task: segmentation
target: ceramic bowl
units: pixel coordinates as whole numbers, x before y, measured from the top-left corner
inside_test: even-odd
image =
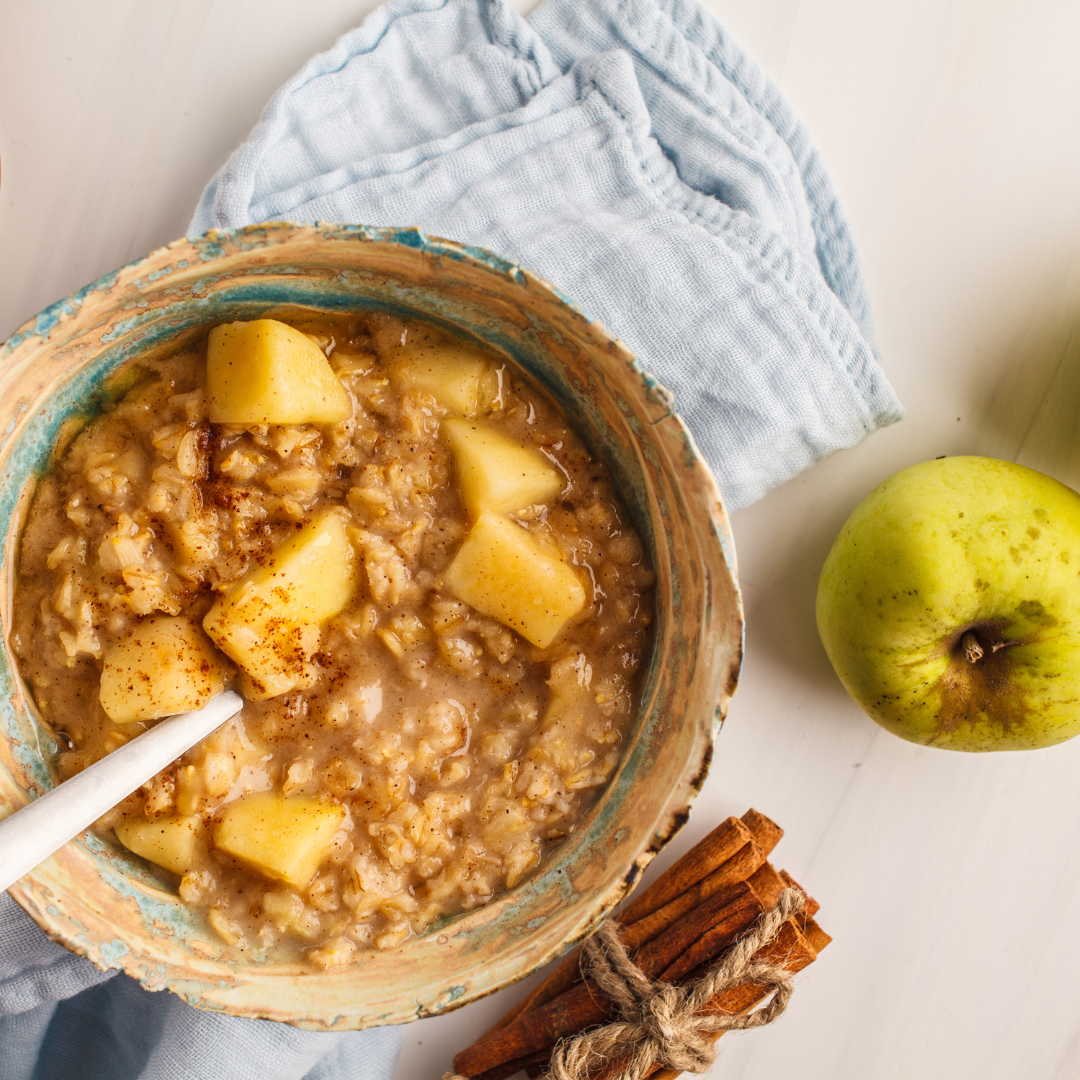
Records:
[[[348,1029],[408,1021],[469,1002],[528,974],[592,930],[633,884],[652,857],[680,827],[709,766],[714,739],[737,679],[742,647],[742,618],[731,535],[715,483],[664,389],[638,367],[626,349],[546,281],[487,252],[405,230],[333,225],[267,225],[176,242],[72,295],[33,318],[0,349],[0,524],[4,539],[0,572],[0,614],[7,643],[20,527],[35,483],[60,438],[110,395],[110,377],[119,365],[142,352],[176,343],[219,321],[375,308],[452,324],[506,352],[559,403],[593,449],[604,455],[658,571],[656,641],[642,680],[640,708],[618,770],[577,831],[556,849],[540,873],[485,906],[447,921],[389,951],[374,953],[345,968],[311,975],[302,966],[240,957],[178,900],[171,881],[140,860],[90,833],[69,844],[11,889],[12,895],[53,938],[102,967],[122,969],[153,990],[168,988],[199,1008],[278,1020],[313,1029]],[[6,646],[0,664],[0,817],[52,786],[56,740],[42,726]]]

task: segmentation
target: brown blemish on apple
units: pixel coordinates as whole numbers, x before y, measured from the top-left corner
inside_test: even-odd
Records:
[[[1010,619],[989,620],[963,628],[946,644],[946,652],[951,655],[951,661],[940,681],[942,705],[936,717],[939,737],[952,732],[966,723],[972,727],[982,719],[998,725],[1006,733],[1027,719],[1028,705],[1012,677],[1011,647],[1030,643],[1043,630],[1058,625],[1058,620],[1047,613],[1041,601],[1029,600],[1018,605],[1017,613],[1038,626],[1023,639],[1013,638],[1006,633],[1014,625]]]
[[[1040,601],[1030,600],[1021,602],[1017,609],[1020,614],[1033,620],[1039,620],[1044,628],[1057,626],[1059,622],[1057,618],[1049,615]],[[1019,642],[1011,642],[1008,644],[1016,644]]]
[[[1025,643],[1005,636],[1012,622],[1006,619],[990,620],[964,628],[956,634],[947,647],[952,659],[940,680],[941,706],[937,715],[938,736],[948,735],[964,725],[973,726],[984,719],[999,726],[1006,733],[1023,723],[1028,713],[1027,703],[1012,677],[1010,647]],[[1032,610],[1021,612],[1036,618],[1041,611],[1041,605],[1031,602],[1040,612]]]

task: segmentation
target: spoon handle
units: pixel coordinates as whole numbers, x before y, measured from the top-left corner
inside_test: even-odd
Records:
[[[230,690],[214,698],[202,709],[169,717],[1,821],[0,826],[0,892],[7,888],[202,739],[241,710],[244,699]]]

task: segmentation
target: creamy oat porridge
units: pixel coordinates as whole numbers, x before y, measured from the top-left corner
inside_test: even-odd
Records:
[[[141,361],[123,375],[131,389],[83,428],[38,485],[22,541],[12,643],[42,714],[68,747],[58,764],[68,776],[127,741],[160,717],[200,706],[230,684],[245,696],[244,711],[97,823],[126,847],[172,874],[183,902],[203,911],[227,947],[258,952],[284,950],[325,968],[348,962],[365,949],[392,947],[440,918],[480,905],[538,869],[550,847],[573,830],[615,768],[633,709],[635,678],[650,645],[653,574],[606,473],[547,399],[500,356],[422,323],[373,314],[286,324],[270,320],[223,324],[180,354]]]

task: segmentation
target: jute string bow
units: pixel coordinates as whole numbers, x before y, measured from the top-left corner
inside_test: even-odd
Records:
[[[754,955],[775,939],[783,923],[805,907],[804,893],[788,887],[774,907],[760,916],[754,928],[731,945],[720,959],[702,978],[688,985],[678,985],[649,978],[631,961],[613,920],[606,920],[582,949],[583,974],[594,981],[622,1018],[560,1042],[554,1049],[544,1080],[586,1080],[606,1065],[617,1060],[621,1066],[612,1080],[644,1080],[659,1066],[695,1073],[705,1072],[714,1062],[717,1051],[710,1033],[759,1027],[773,1022],[785,1011],[793,991],[792,975],[783,967],[754,960]],[[717,994],[751,981],[766,987],[773,995],[763,1008],[743,1015],[698,1014]],[[468,1080],[449,1071],[442,1080]]]

